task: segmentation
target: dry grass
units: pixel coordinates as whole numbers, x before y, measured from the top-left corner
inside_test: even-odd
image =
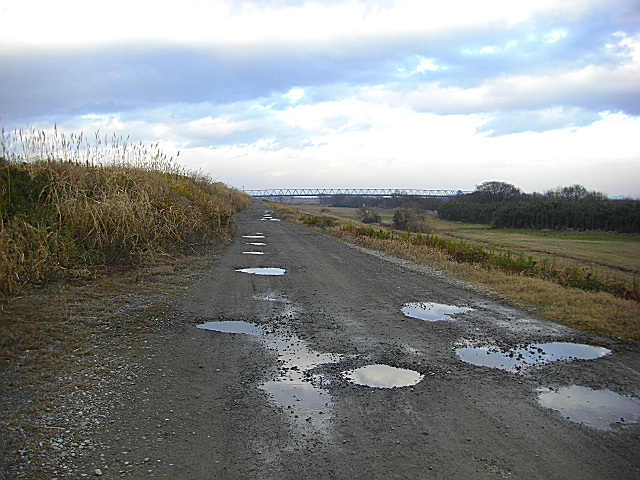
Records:
[[[140,347],[136,339],[150,327],[150,319],[162,316],[173,298],[213,257],[210,252],[226,243],[234,228],[234,213],[250,205],[251,198],[197,173],[184,171],[155,146],[130,145],[118,137],[100,138],[97,134],[93,145],[81,135],[66,137],[55,130],[52,138],[39,131],[6,133],[2,131],[0,159],[0,477],[49,478],[67,473],[55,470],[57,459],[50,440],[62,434],[66,439],[78,438],[104,420],[105,412],[85,410],[78,401],[90,397],[103,382],[120,382],[129,363],[122,360]],[[100,394],[106,398],[118,385],[111,385]]]
[[[595,333],[618,337],[640,342],[640,303],[615,297],[611,294],[600,292],[587,292],[574,288],[569,288],[535,277],[509,274],[497,269],[488,269],[476,264],[461,263],[454,261],[445,253],[440,250],[414,244],[398,239],[382,239],[353,235],[338,226],[323,229],[324,232],[341,239],[438,269],[450,276],[482,287],[484,291],[495,297],[539,314],[554,321]],[[297,210],[291,207],[279,207],[284,214],[294,221],[298,218]],[[331,208],[328,214],[337,220],[341,217],[338,210]],[[320,208],[304,206],[304,210],[316,214],[320,214]],[[348,223],[357,223],[350,218]],[[572,247],[566,246],[567,250],[571,252]]]
[[[129,145],[118,137],[102,139],[96,136],[95,145],[90,145],[82,135],[67,137],[56,132],[52,138],[39,131],[5,133],[3,129],[0,160],[0,193],[2,197],[0,218],[0,292],[9,293],[18,291],[28,281],[40,281],[52,274],[65,274],[75,269],[98,264],[129,263],[166,252],[179,251],[224,241],[233,227],[234,212],[247,207],[251,200],[248,196],[200,174],[186,171],[159,150],[158,146]]]

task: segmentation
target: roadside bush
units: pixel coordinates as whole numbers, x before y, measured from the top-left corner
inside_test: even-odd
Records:
[[[303,224],[311,226],[316,226],[322,228],[332,227],[335,226],[336,222],[329,218],[323,216],[305,215],[300,215],[300,220]]]
[[[366,223],[381,223],[381,217],[378,212],[371,208],[370,208],[363,204],[358,211],[358,218],[361,222]]]
[[[433,230],[426,217],[426,215],[417,213],[416,211],[409,209],[399,209],[395,211],[393,218],[393,227],[398,230],[413,232],[429,233]]]

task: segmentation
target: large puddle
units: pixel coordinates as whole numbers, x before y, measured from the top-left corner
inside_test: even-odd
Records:
[[[555,390],[546,388],[538,389],[538,402],[544,407],[556,410],[572,421],[603,430],[610,430],[615,426],[637,425],[640,421],[640,404],[632,399],[608,390],[593,390],[588,387],[575,386],[563,387]]]
[[[258,275],[275,276],[280,276],[285,274],[286,270],[281,268],[266,267],[262,268],[258,267],[259,268],[250,268],[238,269],[235,271],[239,272]]]
[[[526,346],[508,349],[502,349],[496,346],[484,347],[465,347],[456,349],[457,355],[464,361],[473,365],[490,367],[514,372],[519,372],[526,368],[561,360],[588,360],[600,358],[610,353],[607,348],[588,345],[563,342],[551,342],[549,343],[533,344]]]
[[[263,334],[264,332],[262,328],[256,325],[242,321],[212,321],[197,325],[197,328],[226,333],[237,333],[255,335]]]
[[[342,372],[343,377],[353,383],[360,385],[376,388],[396,388],[417,385],[425,376],[412,370],[394,367],[382,364],[375,365],[369,365],[349,371]]]
[[[294,420],[318,430],[323,430],[330,415],[332,401],[329,392],[322,386],[323,380],[322,375],[315,375],[312,370],[321,365],[338,362],[343,358],[339,355],[318,352],[308,347],[306,343],[295,335],[284,332],[280,333],[244,321],[212,321],[196,326],[199,328],[218,332],[257,335],[267,348],[276,352],[279,364],[279,374],[276,379],[266,382],[258,387],[269,393],[273,400],[284,407]],[[257,300],[278,301],[273,295],[260,295],[253,298]]]
[[[436,321],[448,319],[453,319],[449,316],[473,310],[470,307],[459,307],[452,305],[424,302],[414,302],[405,304],[402,308],[404,315],[408,317],[431,321]]]
[[[321,382],[311,381],[315,378],[312,373],[313,369],[322,365],[340,361],[341,357],[336,354],[321,353],[311,349],[295,335],[281,336],[276,336],[267,335],[265,339],[265,345],[269,348],[277,351],[280,363],[280,378],[265,383],[260,387],[271,395],[276,402],[288,408],[293,417],[314,424],[322,423],[324,419],[320,416],[328,414],[328,410],[331,406],[331,398],[329,392],[321,386]]]

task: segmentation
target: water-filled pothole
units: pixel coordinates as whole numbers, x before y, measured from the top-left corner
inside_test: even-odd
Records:
[[[275,302],[279,301],[277,297],[273,295],[270,295],[267,294],[263,295],[255,295],[254,294],[253,299],[258,300],[262,300],[271,302]]]
[[[310,414],[317,415],[325,414],[330,406],[331,398],[328,391],[312,380],[310,370],[325,364],[338,362],[341,358],[338,354],[321,353],[310,349],[307,344],[294,335],[286,337],[280,336],[265,336],[265,342],[268,347],[276,350],[280,363],[280,378],[264,383],[261,388],[270,393],[276,402],[292,410],[293,415],[308,420]]]
[[[609,430],[615,425],[619,426],[636,425],[640,422],[640,404],[632,399],[608,390],[593,390],[588,387],[574,386],[560,388],[556,390],[545,388],[538,389],[538,401],[541,406],[555,410],[572,421],[603,430]]]
[[[449,305],[429,302],[413,302],[405,304],[402,308],[404,315],[408,317],[431,321],[436,321],[448,319],[453,319],[449,316],[454,314],[463,313],[472,310],[470,307],[458,307],[453,305]]]
[[[378,388],[393,388],[417,385],[425,376],[412,370],[394,367],[382,364],[375,365],[369,365],[348,371],[342,372],[342,376],[351,382],[360,385]]]
[[[238,269],[235,271],[239,272],[253,274],[257,275],[278,276],[284,275],[287,270],[281,268],[265,267],[261,268],[259,267],[257,268],[250,268]]]
[[[518,372],[525,368],[562,360],[588,360],[600,358],[610,353],[607,348],[588,345],[563,342],[551,342],[549,343],[533,344],[526,346],[508,349],[502,349],[496,346],[484,347],[465,347],[456,349],[457,355],[464,361],[474,365],[491,367],[514,372]]]
[[[266,348],[276,351],[279,363],[279,376],[274,380],[268,381],[258,387],[269,393],[274,401],[286,408],[293,419],[302,423],[306,427],[310,426],[321,430],[325,428],[332,408],[332,401],[330,393],[323,385],[323,376],[313,374],[313,369],[328,363],[335,363],[341,361],[342,355],[318,352],[309,348],[305,342],[293,334],[272,330],[241,321],[223,321],[221,322],[208,322],[197,327],[199,328],[229,333],[244,333],[252,335],[259,335]],[[269,294],[253,298],[270,301],[278,300]]]
[[[237,333],[255,335],[263,334],[264,332],[262,328],[256,325],[242,321],[212,321],[197,325],[197,328],[226,333]]]

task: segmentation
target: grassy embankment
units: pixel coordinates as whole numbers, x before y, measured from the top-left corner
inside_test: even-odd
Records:
[[[153,264],[158,268],[178,255],[192,253],[204,247],[224,243],[234,227],[234,213],[248,206],[251,200],[248,196],[200,174],[186,171],[154,145],[130,144],[116,136],[101,138],[98,134],[92,143],[83,136],[66,136],[57,132],[48,138],[44,132],[32,130],[8,133],[2,131],[0,158],[0,297],[4,305],[28,286],[56,278],[68,280],[91,277],[104,272]],[[5,357],[21,347],[21,339],[30,326],[5,315],[1,317],[3,334],[0,355]]]
[[[148,328],[148,320],[162,315],[176,295],[214,258],[201,253],[215,251],[230,239],[234,226],[234,213],[249,206],[251,198],[201,174],[186,171],[154,145],[130,144],[120,137],[65,136],[56,131],[52,137],[34,129],[10,133],[2,132],[0,156],[0,369],[3,373],[0,391],[2,418],[0,436],[0,477],[7,472],[34,478],[51,478],[55,464],[48,466],[51,450],[48,439],[63,434],[74,438],[101,421],[98,413],[74,415],[79,394],[85,399],[103,380],[103,369],[122,370],[121,349],[131,352],[140,347],[135,337]]]
[[[487,227],[430,219],[430,231],[422,235],[408,235],[402,232],[392,232],[391,225],[392,212],[378,210],[383,220],[379,225],[365,225],[357,222],[357,209],[327,208],[317,205],[296,205],[300,210],[285,206],[275,206],[285,215],[297,222],[318,227],[333,236],[439,269],[454,277],[482,286],[493,295],[558,322],[596,333],[640,341],[640,307],[637,277],[640,270],[640,237],[631,235],[566,232],[546,232],[491,230]]]

